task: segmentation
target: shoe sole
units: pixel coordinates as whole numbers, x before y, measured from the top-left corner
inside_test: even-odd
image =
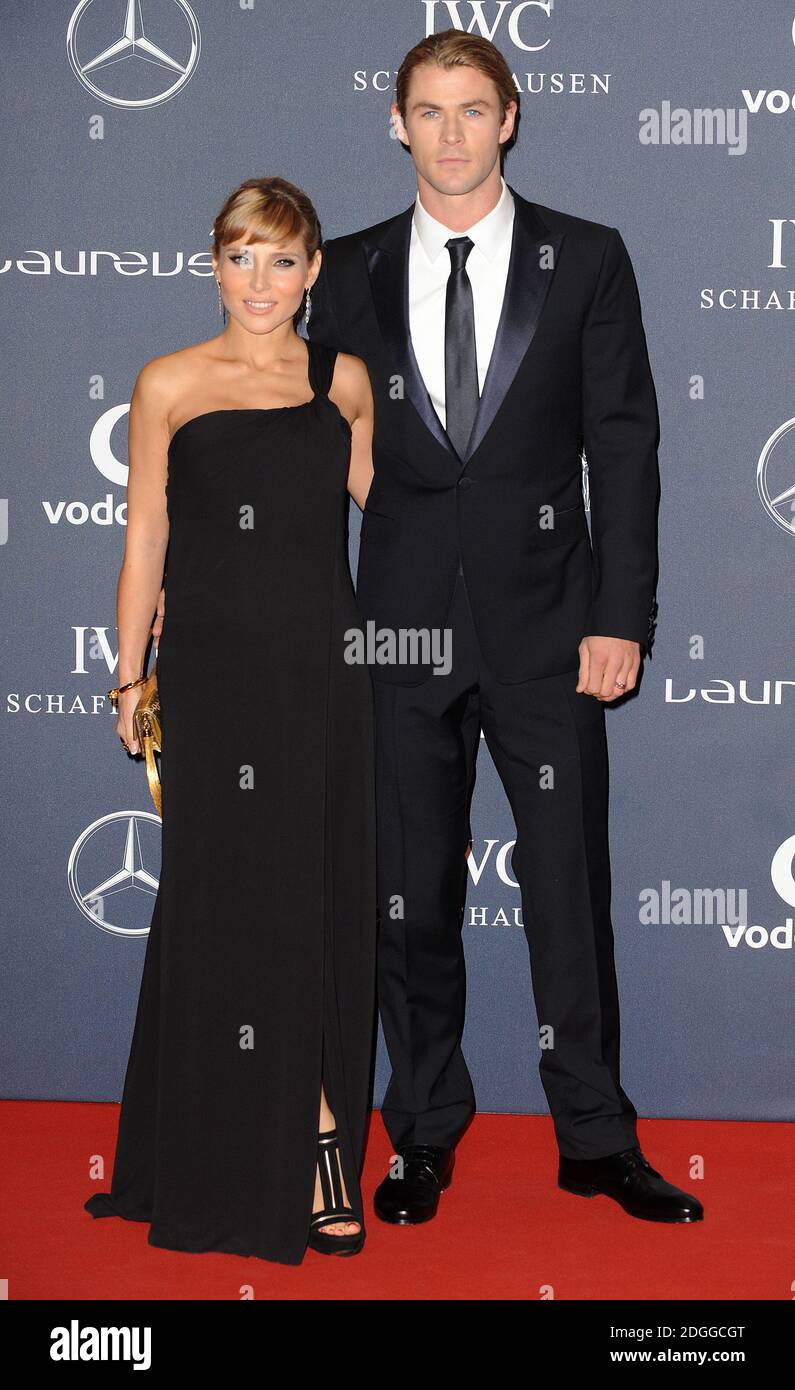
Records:
[[[316,1247],[308,1246],[307,1249],[312,1249],[315,1253],[332,1256],[338,1258],[344,1258],[347,1256],[353,1256],[361,1252],[363,1247],[360,1247],[355,1250],[338,1250],[319,1249]]]
[[[331,1255],[339,1257],[351,1256],[360,1253],[365,1243],[364,1240],[354,1248],[340,1249],[336,1249],[330,1245],[319,1246],[308,1242],[306,1248],[323,1255]],[[329,1241],[336,1238],[329,1236]],[[339,1237],[335,1239],[342,1239],[345,1237]]]
[[[586,1198],[591,1198],[598,1195],[606,1195],[632,1217],[664,1224],[693,1224],[703,1220],[703,1214],[696,1215],[666,1216],[659,1215],[655,1216],[645,1213],[631,1210],[616,1198],[596,1187],[591,1186],[583,1187],[575,1185],[559,1180],[558,1187],[563,1191]]]

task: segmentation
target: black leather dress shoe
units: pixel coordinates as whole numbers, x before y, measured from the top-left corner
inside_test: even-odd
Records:
[[[403,1160],[403,1177],[393,1177],[389,1173],[377,1188],[374,1198],[375,1212],[380,1219],[393,1224],[406,1225],[429,1221],[436,1215],[440,1194],[451,1184],[455,1150],[426,1145],[409,1145],[397,1151]]]
[[[688,1223],[703,1219],[703,1206],[697,1198],[670,1184],[647,1161],[638,1146],[621,1152],[592,1160],[575,1160],[559,1155],[558,1187],[568,1192],[587,1197],[602,1194],[612,1197],[632,1216],[650,1221]]]

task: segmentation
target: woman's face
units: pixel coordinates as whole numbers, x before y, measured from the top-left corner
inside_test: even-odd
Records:
[[[291,320],[300,305],[305,287],[313,284],[320,270],[321,254],[319,249],[310,262],[301,236],[284,243],[253,241],[248,231],[241,240],[222,244],[217,259],[213,256],[213,267],[228,315],[249,332],[266,333]]]

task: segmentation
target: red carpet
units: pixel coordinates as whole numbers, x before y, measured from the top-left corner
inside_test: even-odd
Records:
[[[0,1279],[7,1278],[9,1299],[241,1299],[250,1289],[256,1299],[495,1300],[753,1299],[792,1299],[794,1218],[792,1209],[793,1127],[782,1123],[641,1120],[638,1135],[647,1158],[668,1180],[696,1194],[705,1206],[705,1221],[691,1226],[663,1226],[630,1218],[610,1198],[581,1199],[556,1187],[556,1148],[549,1118],[483,1114],[478,1116],[459,1147],[453,1185],[442,1196],[438,1217],[426,1226],[393,1229],[372,1214],[372,1193],[385,1172],[391,1149],[378,1112],[372,1116],[364,1178],[369,1230],[363,1253],[350,1259],[333,1259],[308,1251],[300,1268],[227,1255],[173,1253],[147,1245],[148,1225],[114,1219],[92,1220],[82,1202],[110,1180],[94,1185],[87,1178],[90,1154],[114,1152],[119,1106],[38,1102],[4,1102],[2,1118],[6,1140],[3,1167],[4,1207]],[[703,1157],[705,1180],[689,1178],[692,1155]]]

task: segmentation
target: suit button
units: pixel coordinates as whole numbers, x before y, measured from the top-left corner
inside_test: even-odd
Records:
[[[471,479],[465,476],[459,479],[457,484],[459,488],[464,489],[471,487]]]

